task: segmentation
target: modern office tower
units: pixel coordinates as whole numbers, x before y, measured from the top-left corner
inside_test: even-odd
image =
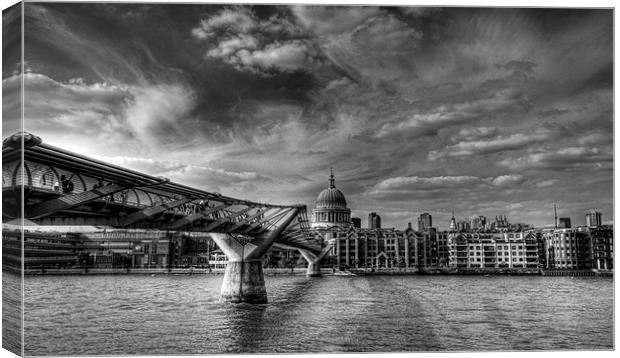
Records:
[[[352,224],[354,228],[361,228],[361,218],[357,217],[352,217],[351,220]]]
[[[470,223],[468,221],[462,220],[457,223],[457,230],[460,232],[466,231],[470,231],[471,229]]]
[[[586,226],[591,227],[597,227],[602,225],[602,216],[601,212],[594,210],[589,210],[585,212],[585,214]]]
[[[418,221],[418,231],[425,231],[432,227],[432,216],[428,213],[424,213],[419,216]]]
[[[559,218],[558,227],[559,228],[571,228],[571,222],[570,218],[564,217],[563,218]]]
[[[375,212],[371,212],[368,217],[368,227],[371,229],[377,229],[381,228],[381,217]]]
[[[494,230],[508,230],[510,226],[510,223],[509,223],[506,215],[500,215],[495,217],[495,221],[491,224],[491,228]]]

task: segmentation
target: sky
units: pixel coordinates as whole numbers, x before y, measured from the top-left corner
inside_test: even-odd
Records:
[[[433,225],[446,230],[453,210],[458,221],[482,214],[492,220],[497,215],[506,215],[509,221],[532,224],[538,227],[553,225],[553,203],[557,204],[559,217],[571,217],[574,225],[585,225],[584,210],[599,209],[605,222],[613,221],[613,12],[607,9],[325,6],[86,3],[26,3],[24,25],[25,86],[24,129],[41,137],[45,143],[187,185],[240,198],[282,204],[305,203],[311,211],[318,193],[325,188],[332,166],[338,187],[345,194],[350,210],[367,225],[368,212],[380,213],[384,227],[403,228],[425,211],[433,216]],[[3,138],[20,129],[19,29],[10,10],[3,12]]]

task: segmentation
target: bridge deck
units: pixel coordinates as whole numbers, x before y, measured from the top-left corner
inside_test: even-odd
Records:
[[[296,209],[300,212],[294,221],[287,226],[275,243],[320,253],[321,245],[310,231],[305,205],[278,205],[235,198],[173,182],[165,178],[153,176],[91,158],[43,143],[40,138],[28,133],[19,133],[5,139],[3,143],[3,223],[21,216],[22,204],[25,218],[40,225],[92,225],[182,231],[195,231],[225,233],[244,236],[249,240],[272,230],[289,211]]]

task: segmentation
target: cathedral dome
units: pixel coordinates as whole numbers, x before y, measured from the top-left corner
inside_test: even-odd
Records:
[[[335,187],[335,180],[332,170],[328,183],[329,183],[328,188],[321,191],[316,200],[316,207],[312,211],[312,228],[329,227],[336,225],[350,225],[350,209],[347,208],[347,203],[344,195],[340,190]]]
[[[346,199],[343,193],[339,189],[335,188],[327,188],[322,191],[318,196],[316,202],[316,208],[341,208],[343,209],[347,207]]]
[[[340,190],[335,187],[335,180],[332,172],[330,176],[329,183],[329,187],[320,192],[316,200],[316,208],[319,209],[327,208],[342,209],[346,209],[347,203],[344,194]]]

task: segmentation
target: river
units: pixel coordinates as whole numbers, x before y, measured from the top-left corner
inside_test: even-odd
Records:
[[[125,355],[245,353],[360,352],[465,351],[599,349],[613,349],[613,280],[608,278],[520,276],[328,276],[317,278],[298,276],[266,276],[269,303],[265,305],[233,304],[217,302],[223,275],[177,276],[34,276],[25,278],[25,355]]]

